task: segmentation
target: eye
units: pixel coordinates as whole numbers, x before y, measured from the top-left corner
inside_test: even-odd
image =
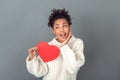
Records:
[[[60,27],[56,26],[55,29],[58,29]]]
[[[68,26],[66,25],[62,26],[65,28]]]

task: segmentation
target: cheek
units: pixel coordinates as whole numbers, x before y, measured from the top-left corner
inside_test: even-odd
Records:
[[[60,32],[56,31],[54,33],[56,36],[60,34],[58,33]]]
[[[69,33],[70,31],[69,27],[67,30],[66,28],[66,32]]]

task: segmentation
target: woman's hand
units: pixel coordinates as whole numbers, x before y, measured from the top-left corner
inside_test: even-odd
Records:
[[[68,43],[71,37],[71,30],[67,38],[62,44],[62,46],[63,46]]]
[[[35,46],[29,49],[28,50],[29,56],[29,60],[32,60],[33,58],[36,54],[38,49],[37,46]]]

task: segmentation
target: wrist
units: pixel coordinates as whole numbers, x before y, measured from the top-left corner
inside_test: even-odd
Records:
[[[29,55],[29,56],[28,60],[30,61],[35,57],[30,55]]]

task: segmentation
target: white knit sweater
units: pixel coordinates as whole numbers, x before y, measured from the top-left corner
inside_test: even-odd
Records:
[[[69,40],[68,44],[67,44],[62,47],[60,47],[61,45],[62,44],[57,41],[56,41],[55,37],[51,42],[49,42],[50,45],[54,45],[58,46],[60,50],[60,54],[59,57],[54,60],[53,60],[49,62],[44,63],[40,57],[38,55],[37,57],[35,56],[31,61],[27,60],[29,59],[29,55],[26,60],[26,64],[28,72],[37,77],[41,77],[44,76],[43,79],[44,80],[76,80],[77,73],[80,68],[84,63],[85,62],[85,58],[83,52],[84,47],[83,42],[81,39],[77,38],[76,38],[72,35],[71,39]]]

